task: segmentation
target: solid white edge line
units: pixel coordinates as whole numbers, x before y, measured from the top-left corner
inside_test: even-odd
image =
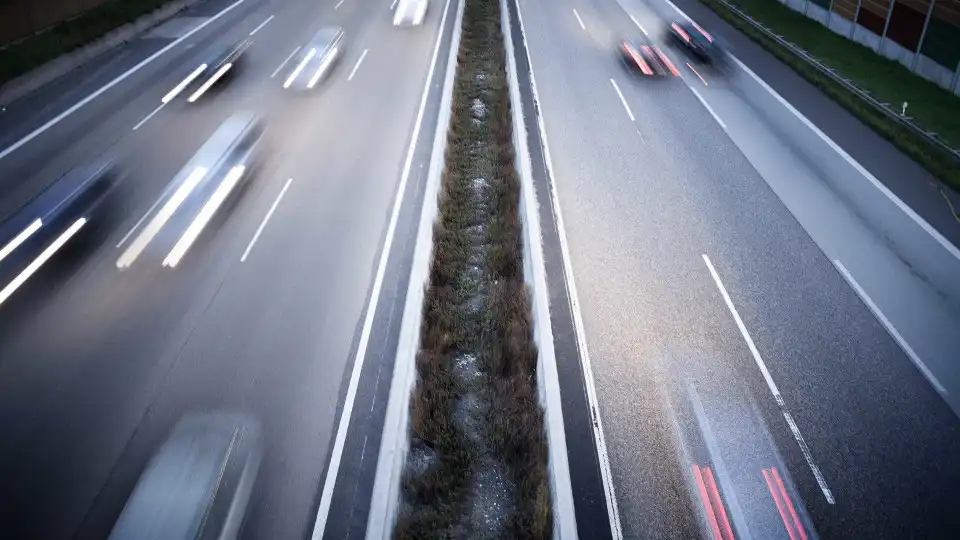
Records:
[[[726,131],[727,127],[723,121],[719,117],[710,105],[706,101],[698,91],[693,87],[688,85],[688,89],[689,88],[704,107],[712,116],[719,125]]]
[[[1,262],[38,230],[42,227],[43,223],[41,218],[36,218],[7,244],[0,250],[0,262]]]
[[[586,30],[585,25],[579,14],[575,8],[573,8],[573,13],[575,16],[579,24],[584,31]]]
[[[21,286],[67,242],[72,237],[76,234],[83,225],[87,222],[87,218],[80,218],[75,222],[22,271],[16,278],[3,288],[0,292],[0,305],[15,293],[17,289]]]
[[[960,261],[960,248],[954,245],[868,171],[858,162],[798,110],[757,75],[738,58],[731,54],[731,59],[746,73],[816,135],[855,169],[911,219],[954,257]],[[669,0],[663,0],[688,21],[693,22],[693,20]]]
[[[556,220],[570,307],[573,317],[581,363],[590,411],[595,442],[607,506],[613,540],[622,540],[623,534],[620,520],[615,488],[605,438],[584,325],[579,306],[580,306],[559,200],[553,167],[542,110],[539,110],[540,114],[536,114],[545,160],[551,186],[551,203]],[[529,47],[525,50],[528,63],[531,88],[537,109],[539,109],[540,100]],[[527,35],[522,16],[522,9],[517,1],[517,17],[525,40]]]
[[[511,102],[516,164],[521,184],[521,200],[524,241],[524,278],[531,290],[531,316],[534,326],[534,338],[538,352],[537,385],[541,404],[544,409],[544,426],[548,444],[548,466],[555,534],[558,540],[577,539],[577,523],[566,436],[565,424],[551,317],[551,311],[543,249],[543,240],[536,189],[534,184],[532,160],[528,144],[528,135],[525,122],[526,114],[521,93],[516,54],[511,28],[511,14],[506,0],[501,0],[501,30],[505,41],[508,81]]]
[[[289,178],[285,183],[279,194],[274,201],[265,216],[261,222],[243,254],[240,260],[241,262],[245,262],[268,222],[271,218],[292,182],[293,178]]]
[[[270,76],[271,79],[276,77],[276,76],[283,68],[289,61],[301,48],[300,46],[297,46],[286,58]]]
[[[628,15],[631,20],[642,32],[645,36],[649,36],[649,34],[646,29],[642,26],[632,14],[628,14]]]
[[[26,144],[82,107],[98,97],[132,75],[157,58],[215,21],[245,1],[246,0],[236,0],[235,2],[152,55],[136,65],[110,82],[33,131],[0,153],[0,159],[2,159]]]
[[[610,81],[630,119],[633,122],[635,122],[635,118],[625,98],[614,79],[611,77]]]
[[[450,1],[447,0],[431,62],[427,75],[422,96],[406,158],[404,163],[390,220],[379,259],[373,286],[367,308],[348,387],[325,477],[316,519],[311,540],[321,540],[323,535],[328,517],[343,451],[356,396],[357,388],[362,370],[383,283],[387,265],[406,188],[428,99],[430,87],[443,35],[443,26]]]
[[[368,49],[364,49],[360,57],[354,67],[351,71],[347,79],[348,81],[352,80],[354,76],[364,59],[368,52]]]
[[[850,273],[839,260],[833,260],[834,264],[843,277],[886,330],[934,388],[943,396],[949,395],[947,391],[894,326]]]
[[[706,254],[702,254],[703,260],[751,353],[771,393],[775,399],[817,482],[826,500],[831,505],[836,503],[819,468],[814,461],[810,450],[791,414],[787,408],[780,392],[754,342],[731,299],[710,259]]]
[[[253,36],[255,34],[264,27],[275,18],[275,15],[272,15],[269,17],[263,22],[259,25],[253,30],[249,33],[249,36]]]

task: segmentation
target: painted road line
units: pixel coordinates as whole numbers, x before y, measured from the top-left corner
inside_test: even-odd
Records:
[[[629,15],[629,16],[631,20],[641,31],[645,36],[649,36],[649,34],[646,29],[642,26],[632,14]]]
[[[301,48],[302,47],[298,46],[292,51],[276,69],[270,76],[271,79],[276,77],[276,76]]]
[[[161,104],[134,126],[132,129],[134,131],[138,130],[141,127],[162,109],[166,106],[166,103],[161,103]]]
[[[443,36],[442,28],[449,8],[450,0],[447,0],[441,19],[441,31],[439,32],[426,78],[406,158],[402,170],[388,227],[379,259],[353,366],[326,473],[311,540],[322,540],[328,517],[354,405],[360,377],[362,370],[383,283],[387,265],[408,180],[430,91],[430,87]]]
[[[4,158],[60,122],[81,108],[123,81],[157,58],[192,36],[244,2],[246,0],[236,0],[235,2],[203,22],[182,36],[147,58],[71,107],[50,120],[9,147],[0,152],[0,159]]]
[[[251,36],[255,35],[256,33],[270,22],[275,18],[275,15],[272,15],[269,17],[248,34]]]
[[[687,86],[693,93],[700,102],[706,109],[720,126],[726,131],[727,127],[723,121],[719,117],[710,105],[706,101],[698,91],[692,86]]]
[[[284,185],[282,189],[265,216],[248,245],[241,258],[241,262],[245,262],[268,222],[277,208],[292,182],[293,178],[289,178]]]
[[[583,21],[575,8],[573,10],[573,14],[574,14],[579,24],[584,31],[586,30],[585,26],[583,22]]]
[[[619,98],[631,121],[635,123],[635,118],[629,106],[617,84],[613,78],[611,78],[610,81]]]
[[[348,76],[348,81],[352,80],[368,52],[368,49],[365,49],[362,53],[360,57]]]
[[[832,262],[844,278],[870,310],[908,357],[913,362],[923,375],[941,395],[946,396],[948,391],[937,379],[917,354],[870,297],[838,259]]]
[[[814,461],[810,450],[791,414],[787,408],[780,392],[754,342],[740,316],[711,261],[707,255],[703,253],[702,257],[719,291],[746,343],[769,389],[776,401],[816,480],[826,500],[831,505],[835,504],[834,498],[819,468]]]

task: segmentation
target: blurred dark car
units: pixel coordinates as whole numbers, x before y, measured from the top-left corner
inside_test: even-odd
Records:
[[[726,55],[723,49],[714,37],[696,23],[690,22],[672,22],[667,29],[668,34],[672,42],[684,49],[699,62],[706,64],[720,64],[725,62]]]
[[[620,40],[618,51],[621,59],[627,67],[645,76],[656,77],[661,77],[671,74],[675,77],[679,75],[673,64],[661,50],[648,42],[635,39]]]
[[[167,540],[231,540],[239,537],[262,455],[262,444],[259,424],[254,418],[240,413],[213,412],[188,414],[178,422],[167,440],[147,466],[109,536],[110,540],[162,539]]]
[[[77,245],[82,233],[92,232],[109,223],[116,214],[117,190],[122,174],[113,158],[103,158],[72,169],[60,177],[42,192],[0,224],[0,278],[3,284],[0,290],[0,304],[7,300],[22,284],[51,259],[69,245]]]
[[[182,96],[189,103],[194,103],[209,91],[214,88],[228,83],[235,78],[243,66],[245,54],[253,42],[245,39],[235,43],[217,43],[210,47],[200,60],[198,65],[190,66],[190,73],[162,98],[162,103],[167,103]]]
[[[302,49],[302,53],[292,72],[288,75],[283,85],[283,89],[311,90],[322,80],[326,77],[343,53],[344,45],[344,31],[342,27],[327,27],[318,31],[308,44]]]

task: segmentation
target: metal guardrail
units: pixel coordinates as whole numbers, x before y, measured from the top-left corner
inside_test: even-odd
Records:
[[[960,150],[954,148],[935,133],[927,131],[907,117],[890,108],[887,104],[880,101],[848,80],[842,77],[833,70],[795,45],[772,31],[742,11],[736,6],[724,0],[715,0],[725,6],[732,12],[747,22],[773,40],[807,62],[832,80],[860,98],[884,115],[950,155],[956,160],[960,162]]]

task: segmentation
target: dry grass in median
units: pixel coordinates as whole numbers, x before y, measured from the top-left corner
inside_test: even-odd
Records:
[[[523,276],[519,184],[514,166],[511,117],[498,1],[466,0],[439,212],[434,228],[434,251],[417,362],[418,377],[411,404],[411,445],[404,473],[401,506],[394,536],[400,539],[447,538],[550,538],[552,527],[546,443],[536,384],[537,352],[532,339],[529,299]]]

